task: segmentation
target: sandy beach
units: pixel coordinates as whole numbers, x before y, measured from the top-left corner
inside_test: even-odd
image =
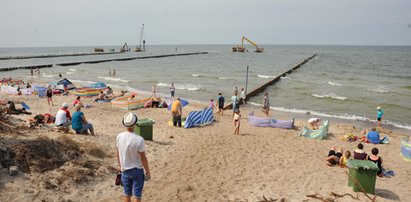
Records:
[[[146,152],[151,170],[152,179],[145,183],[142,201],[273,201],[282,199],[286,201],[319,201],[305,196],[317,193],[324,197],[329,197],[330,192],[341,194],[349,193],[363,201],[369,201],[364,194],[354,192],[347,186],[348,178],[344,168],[326,166],[325,159],[330,146],[341,146],[346,150],[354,150],[359,142],[345,142],[340,139],[340,134],[352,133],[358,135],[362,129],[355,125],[339,122],[331,122],[328,137],[324,140],[316,140],[299,137],[298,133],[302,128],[305,120],[300,119],[295,121],[296,126],[293,130],[254,127],[247,124],[247,115],[252,108],[246,106],[241,108],[242,113],[240,136],[233,135],[233,125],[230,111],[226,111],[223,118],[215,114],[215,121],[209,125],[188,129],[170,127],[167,123],[171,115],[167,109],[144,109],[132,110],[141,118],[154,118],[154,141],[146,141]],[[42,172],[41,166],[28,159],[32,168],[25,173],[21,171],[15,176],[8,176],[9,169],[2,166],[0,174],[0,201],[121,201],[122,188],[114,185],[117,164],[115,157],[115,139],[118,133],[124,130],[120,120],[127,111],[113,108],[110,103],[92,103],[92,99],[83,99],[83,103],[93,104],[92,108],[82,108],[87,120],[94,125],[96,136],[68,134],[54,130],[51,126],[34,129],[21,129],[23,134],[1,132],[0,150],[6,150],[10,142],[34,140],[45,137],[60,142],[65,152],[56,154],[62,156],[47,156],[39,164],[45,163],[47,159],[70,159],[52,169]],[[369,154],[373,147],[377,147],[384,162],[384,167],[394,171],[396,175],[391,178],[377,178],[376,185],[377,201],[408,201],[411,197],[409,182],[411,181],[411,163],[407,163],[400,155],[400,137],[405,136],[394,131],[390,135],[390,144],[380,145],[365,144],[364,150]],[[30,105],[33,115],[12,115],[15,125],[28,125],[26,120],[41,112],[55,114],[63,102],[72,103],[74,96],[53,96],[54,106],[49,107],[45,98],[39,98],[35,96],[10,96],[0,95],[5,99],[25,102]],[[205,108],[207,103],[192,102],[182,110],[185,118],[190,111]],[[354,201],[351,197],[345,196],[334,201]],[[256,116],[264,116],[261,111],[256,111]],[[277,111],[270,111],[274,116]]]

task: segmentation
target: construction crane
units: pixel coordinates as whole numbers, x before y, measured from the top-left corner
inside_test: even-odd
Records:
[[[126,52],[130,51],[130,49],[127,44],[127,42],[125,42],[125,43],[120,50],[120,52]]]
[[[258,46],[256,43],[250,40],[244,36],[242,38],[241,46],[237,46],[232,48],[232,52],[245,52],[246,50],[246,48],[244,46],[244,40],[251,44],[252,45],[256,47],[256,48],[255,52],[260,53],[264,51],[264,49],[259,47]]]
[[[141,32],[140,37],[139,45],[135,48],[134,47],[134,52],[140,52],[145,50],[142,48],[142,43],[143,39],[141,38],[143,38],[144,24],[142,24]]]

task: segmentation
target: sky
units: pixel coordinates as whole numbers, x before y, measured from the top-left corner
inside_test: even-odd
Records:
[[[0,47],[31,47],[121,45],[126,41],[130,45],[135,45],[139,43],[141,27],[144,22],[144,38],[148,45],[214,44],[238,44],[244,35],[259,44],[292,44],[315,45],[411,45],[411,0],[405,0],[224,0],[74,0],[0,0]]]

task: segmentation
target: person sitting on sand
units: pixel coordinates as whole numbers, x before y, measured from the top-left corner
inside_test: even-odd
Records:
[[[128,99],[129,101],[134,99],[135,97],[135,95],[133,94],[131,94]]]
[[[107,87],[104,92],[107,96],[113,94],[113,90],[109,87],[111,86],[107,86]]]
[[[15,103],[12,101],[8,101],[8,106],[2,110],[2,113],[13,114],[23,114],[21,113],[31,115],[32,113],[25,110],[27,109],[23,108],[18,109],[15,107]]]
[[[345,151],[344,154],[340,159],[339,163],[341,167],[346,167],[346,164],[347,160],[351,159],[351,152],[349,151]]]
[[[378,131],[377,132],[375,127],[374,126],[371,130],[371,131],[368,132],[366,136],[366,142],[372,143],[375,144],[380,144],[384,139],[385,138],[381,139],[380,140],[380,135]]]
[[[77,105],[78,103],[80,106],[84,106],[83,105],[80,100],[81,98],[79,95],[73,102],[73,106]]]
[[[233,119],[234,127],[234,135],[239,135],[240,125],[240,121],[241,117],[240,110],[238,109],[236,109],[234,115]]]
[[[69,105],[67,103],[63,103],[62,106],[58,111],[55,118],[55,125],[58,127],[67,127],[71,125],[71,119],[70,111],[68,109]]]
[[[88,135],[88,131],[91,135],[95,135],[93,125],[87,121],[83,112],[81,112],[81,107],[80,105],[76,105],[74,108],[75,113],[74,111],[72,118],[72,127],[74,131],[76,131],[77,134],[83,133],[87,133]]]
[[[332,147],[331,147],[327,157],[326,160],[326,164],[329,166],[333,166],[339,164],[340,160],[340,159],[342,156],[342,152],[343,152],[341,147],[337,148],[339,149],[337,150],[336,151],[334,146]]]
[[[93,100],[94,102],[101,101],[106,101],[109,99],[107,97],[102,90],[101,90],[97,98]]]
[[[384,176],[382,174],[382,165],[383,161],[381,157],[379,155],[378,157],[379,150],[377,148],[373,148],[371,151],[371,155],[367,156],[367,160],[374,162],[376,165],[377,163],[377,165],[379,169],[377,173],[378,176],[380,177]]]
[[[319,127],[321,120],[318,118],[311,118],[306,121],[309,123],[312,130],[317,130]]]
[[[356,148],[353,152],[353,158],[357,160],[365,160],[367,156],[367,153],[363,151],[363,144],[361,143],[360,142],[357,146],[357,150]]]

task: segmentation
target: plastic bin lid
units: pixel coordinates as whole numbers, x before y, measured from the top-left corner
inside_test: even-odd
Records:
[[[372,170],[377,170],[379,169],[377,165],[374,162],[366,160],[359,160],[349,159],[346,164],[348,168],[360,169],[360,168]]]
[[[137,125],[142,126],[149,126],[154,124],[156,122],[152,119],[148,118],[141,118],[143,119],[139,119],[137,122]]]

